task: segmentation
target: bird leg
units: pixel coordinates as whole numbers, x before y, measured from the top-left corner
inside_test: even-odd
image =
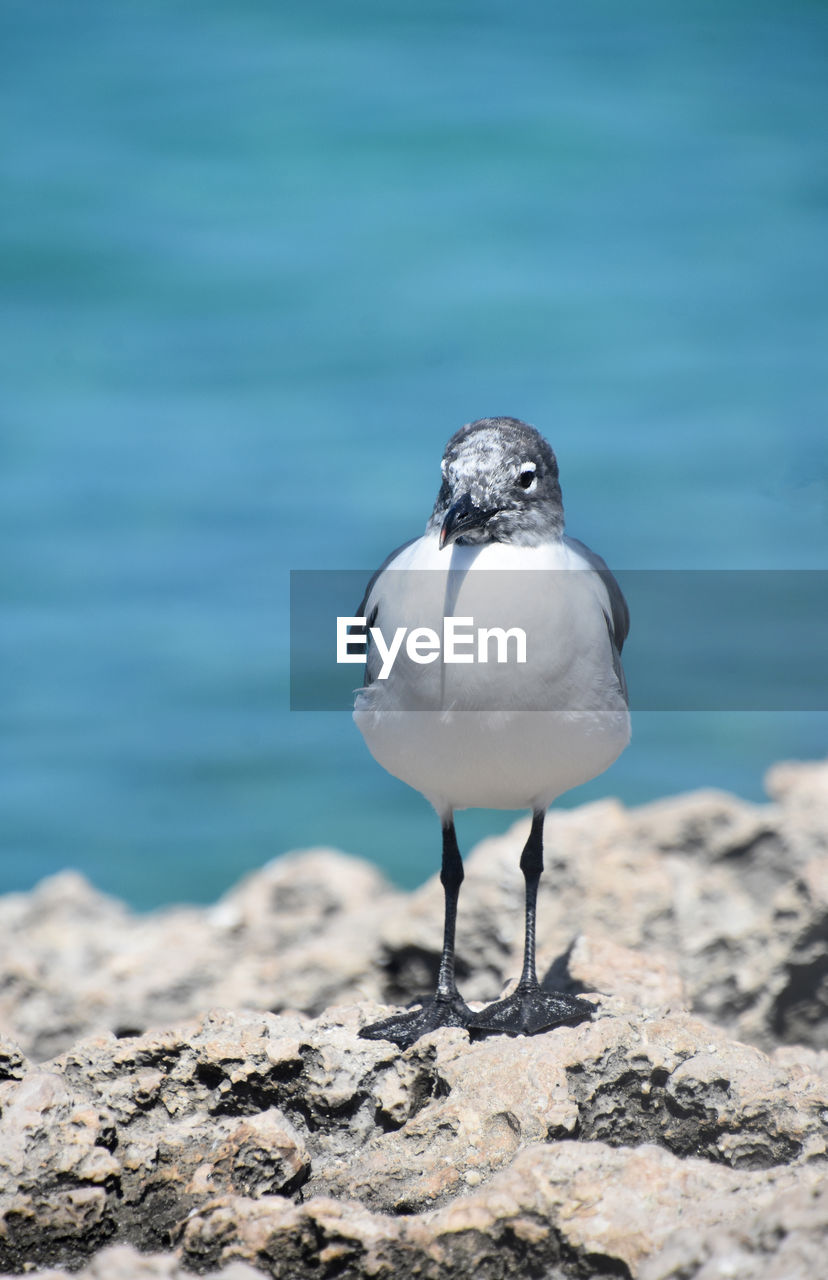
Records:
[[[453,818],[449,817],[442,828],[443,842],[441,876],[445,898],[444,934],[442,951],[435,995],[416,1001],[418,1007],[407,1013],[399,1014],[362,1028],[359,1034],[362,1038],[391,1040],[403,1049],[439,1026],[468,1026],[473,1014],[458,992],[455,980],[455,929],[459,892],[464,876],[463,864],[457,843]]]
[[[522,854],[520,864],[525,879],[525,941],[522,973],[516,989],[509,997],[488,1006],[472,1016],[469,1026],[472,1031],[520,1035],[535,1034],[565,1023],[571,1024],[587,1019],[596,1007],[586,1000],[564,993],[542,991],[537,977],[535,951],[537,891],[543,867],[543,829],[545,810],[534,811],[530,833]]]

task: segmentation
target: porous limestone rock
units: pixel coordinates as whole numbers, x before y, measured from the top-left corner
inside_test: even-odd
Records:
[[[828,764],[785,764],[769,772],[770,804],[756,806],[716,792],[694,793],[627,811],[614,800],[549,814],[539,912],[539,967],[548,986],[587,994],[599,1006],[591,1021],[523,1040],[441,1028],[402,1052],[389,1042],[360,1040],[359,1028],[432,985],[441,944],[442,890],[436,876],[411,895],[395,890],[368,864],[325,849],[287,856],[249,877],[211,908],[174,908],[138,917],[70,872],[0,900],[0,1272],[92,1280],[181,1280],[193,1271],[230,1279],[394,1276],[394,1280],[526,1275],[551,1280],[812,1280],[825,1266],[828,1232]],[[494,998],[519,972],[523,914],[518,855],[528,827],[522,821],[504,836],[484,841],[468,858],[458,926],[460,987],[471,1002]]]
[[[792,1042],[828,1049],[828,763],[775,765],[767,777],[773,802],[757,806],[720,792],[696,792],[628,810],[611,799],[569,810],[551,810],[546,823],[546,866],[539,897],[539,964],[551,983],[575,990],[589,984],[630,999],[637,984],[642,1002],[687,1000],[695,1011],[764,1049]],[[317,1014],[332,1004],[365,999],[404,1004],[433,986],[442,938],[442,891],[437,874],[411,895],[395,890],[368,864],[328,849],[281,857],[247,878],[210,908],[172,908],[140,916],[96,891],[74,872],[52,877],[30,893],[0,897],[0,1029],[33,1058],[48,1059],[91,1031],[136,1032],[220,1005]],[[469,1000],[492,1000],[520,969],[523,885],[517,862],[529,826],[521,820],[506,835],[483,841],[468,857],[458,922],[458,977]],[[607,948],[634,948],[642,958],[638,978],[623,992],[617,984]],[[589,936],[590,957],[575,943],[579,934]],[[666,973],[677,986],[670,993],[662,985]]]
[[[785,1065],[685,1012],[641,1014],[618,997],[596,997],[600,1009],[592,1021],[527,1039],[496,1036],[473,1040],[461,1029],[439,1029],[402,1053],[390,1042],[359,1039],[358,1029],[382,1010],[370,1004],[333,1009],[318,1018],[220,1010],[175,1028],[118,1039],[109,1033],[88,1039],[45,1066],[15,1060],[15,1071],[0,1087],[0,1268],[77,1266],[114,1242],[176,1253],[181,1263],[201,1272],[241,1260],[279,1278],[313,1276],[321,1265],[361,1277],[386,1264],[402,1275],[513,1274],[516,1267],[559,1268],[562,1276],[637,1273],[683,1227],[730,1229],[788,1192],[811,1193],[828,1171],[828,1082],[812,1061]]]

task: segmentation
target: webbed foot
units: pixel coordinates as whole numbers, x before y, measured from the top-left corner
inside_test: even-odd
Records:
[[[358,1033],[361,1038],[390,1040],[402,1048],[407,1048],[429,1032],[441,1026],[466,1028],[470,1026],[474,1016],[459,994],[452,996],[438,995],[425,999],[421,1005],[405,1013],[395,1015],[362,1028]]]
[[[518,987],[510,996],[488,1006],[476,1014],[472,1014],[468,1026],[471,1033],[518,1035],[534,1035],[560,1025],[572,1025],[588,1019],[596,1010],[597,1006],[583,998],[563,993],[546,992],[538,988],[522,989]]]

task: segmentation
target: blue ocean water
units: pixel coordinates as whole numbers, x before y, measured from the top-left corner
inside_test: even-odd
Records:
[[[418,884],[437,864],[436,824],[423,800],[375,766],[346,714],[288,712],[288,576],[290,568],[372,568],[389,549],[420,531],[436,494],[441,447],[459,424],[484,414],[511,413],[538,424],[558,451],[569,529],[621,568],[828,568],[828,286],[826,154],[828,10],[803,0],[666,6],[460,0],[451,5],[220,3],[111,6],[100,0],[7,0],[0,11],[2,168],[0,343],[0,890],[23,888],[68,865],[140,907],[173,900],[206,901],[270,856],[321,841],[375,859],[399,884]],[[564,804],[613,793],[630,803],[704,784],[761,798],[761,773],[775,758],[826,754],[828,718],[824,713],[638,713],[631,747],[608,774],[565,798]],[[474,812],[459,819],[463,844],[506,826],[512,815]]]

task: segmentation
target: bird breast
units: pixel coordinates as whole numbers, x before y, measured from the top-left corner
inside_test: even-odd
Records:
[[[617,758],[629,740],[629,713],[615,673],[607,619],[610,605],[601,579],[575,551],[563,543],[531,548],[495,544],[439,550],[436,535],[427,535],[402,551],[376,581],[365,614],[376,612],[386,643],[397,628],[425,627],[442,636],[446,617],[473,620],[463,628],[476,638],[464,647],[472,662],[446,662],[443,650],[430,663],[416,663],[402,647],[390,671],[380,680],[375,652],[368,657],[373,681],[357,695],[354,718],[375,758],[390,772],[422,792],[441,815],[462,807],[520,808],[540,806],[603,771]],[[488,661],[480,661],[476,646],[479,629],[524,630],[526,637],[525,662],[517,661],[518,645],[509,644],[505,662],[494,661],[496,644],[490,640]]]

